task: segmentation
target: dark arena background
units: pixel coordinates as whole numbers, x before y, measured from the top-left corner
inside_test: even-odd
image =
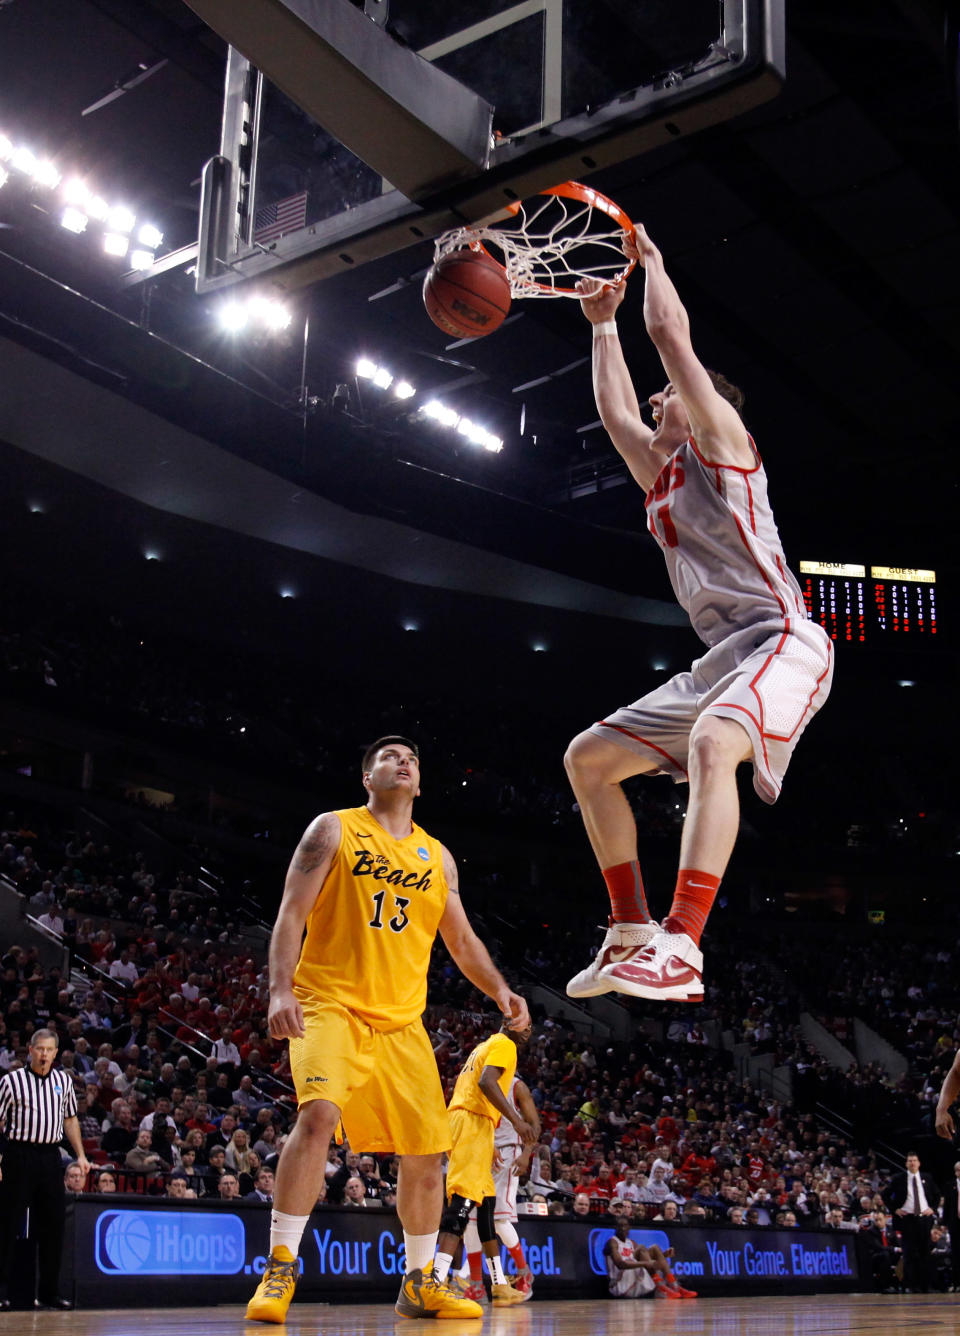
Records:
[[[748,0],[436,3],[432,0],[196,0],[0,0],[0,1073],[24,1067],[33,1030],[57,1030],[60,1067],[75,1083],[89,1175],[70,1189],[60,1291],[74,1311],[35,1313],[37,1228],[28,1219],[14,1245],[10,1332],[252,1332],[243,1311],[269,1256],[270,1205],[253,1194],[257,1166],[274,1169],[297,1114],[286,1045],[268,1037],[266,955],[292,849],[316,813],[362,803],[362,749],[384,733],[416,739],[423,775],[415,818],[456,854],[465,911],[534,1018],[534,1039],[518,1068],[541,1110],[541,1145],[520,1185],[518,1229],[534,1282],[532,1303],[484,1312],[496,1333],[959,1331],[958,1147],[934,1134],[935,1102],[960,1043],[960,814],[956,800],[960,383],[960,183],[957,0]],[[570,178],[586,181],[647,227],[688,310],[697,355],[742,388],[789,566],[836,652],[833,693],[797,748],[776,807],[760,802],[742,768],[740,834],[705,934],[706,998],[697,1006],[608,995],[573,1002],[564,986],[598,949],[608,904],[563,767],[566,743],[584,728],[688,667],[703,649],[674,598],[636,486],[600,424],[591,384],[591,334],[575,300],[519,300],[490,337],[456,339],[429,322],[420,296],[436,236]],[[391,1330],[403,1259],[393,1155],[364,1166],[362,1210],[343,1201],[356,1147],[331,1146],[326,1187],[304,1234],[290,1328],[349,1336]],[[500,1020],[436,944],[424,1018],[448,1095],[465,1056]],[[663,777],[627,782],[651,907],[667,912],[688,790]],[[696,1303],[609,1301],[604,1248],[627,1198],[634,1242],[664,1247]],[[897,1222],[875,1223],[911,1150],[941,1191],[926,1285],[904,1275]],[[617,320],[640,399],[663,388],[664,372],[643,325],[643,273],[634,272]],[[162,1104],[146,1162],[127,1161],[131,1132],[168,1097],[175,1130],[164,1136]],[[645,1192],[657,1156],[667,1164],[676,1218]],[[210,1153],[221,1142],[237,1166],[237,1192],[224,1191]]]

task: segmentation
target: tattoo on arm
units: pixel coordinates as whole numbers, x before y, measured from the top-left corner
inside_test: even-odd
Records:
[[[334,823],[330,819],[330,814],[323,814],[313,821],[304,834],[293,856],[292,866],[295,871],[305,874],[312,872],[332,853],[334,846]]]
[[[459,896],[460,892],[457,866],[455,861],[449,851],[445,846],[441,846],[442,850],[442,856],[443,870],[449,891]]]

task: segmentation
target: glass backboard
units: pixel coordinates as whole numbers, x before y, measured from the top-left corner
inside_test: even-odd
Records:
[[[221,152],[205,169],[198,288],[207,291],[268,273],[282,287],[295,288],[460,225],[498,216],[507,204],[568,179],[579,179],[738,113],[774,95],[783,78],[783,0],[492,0],[246,0],[242,7],[219,0],[190,0],[194,8],[230,42]],[[304,57],[304,42],[317,41],[315,63]],[[346,24],[314,34],[332,16]],[[248,21],[262,3],[262,24]]]

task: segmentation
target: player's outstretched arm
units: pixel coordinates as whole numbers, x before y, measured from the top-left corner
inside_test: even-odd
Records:
[[[270,998],[268,1020],[271,1037],[276,1039],[302,1037],[304,1033],[302,1009],[293,992],[293,979],[301,948],[304,926],[328,873],[340,840],[340,818],[334,813],[324,813],[316,818],[306,830],[295,851],[288,869],[283,896],[271,937],[269,956]]]
[[[944,1079],[937,1103],[935,1118],[935,1127],[937,1135],[951,1141],[955,1133],[954,1121],[949,1109],[960,1096],[960,1051],[958,1051],[951,1067]]]
[[[486,948],[472,928],[464,910],[459,892],[458,872],[455,862],[447,849],[443,847],[443,868],[449,890],[444,911],[439,924],[439,932],[454,962],[466,978],[495,1002],[514,1029],[523,1030],[531,1024],[526,1000],[512,991],[494,964]]]
[[[650,489],[664,461],[650,454],[648,446],[653,433],[642,420],[639,401],[622,352],[618,334],[614,332],[594,334],[592,359],[593,385],[596,402],[604,428],[635,479],[644,490]],[[594,328],[611,323],[625,295],[626,281],[611,285],[594,278],[583,278],[577,284],[582,312]]]
[[[644,318],[647,331],[656,348],[668,378],[684,404],[694,436],[702,454],[711,462],[753,469],[757,461],[738,413],[717,391],[692,346],[689,318],[673,283],[666,272],[661,253],[650,239],[642,225],[637,225],[634,243],[626,242],[624,248],[629,257],[636,256],[645,271]]]

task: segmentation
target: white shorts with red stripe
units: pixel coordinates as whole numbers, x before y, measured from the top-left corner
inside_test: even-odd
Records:
[[[694,663],[690,671],[680,673],[629,706],[622,707],[592,726],[590,731],[656,762],[656,769],[647,773],[670,774],[676,783],[686,782],[690,731],[703,713],[730,718],[744,726],[753,747],[754,789],[765,802],[775,803],[794,748],[806,725],[827,699],[833,676],[833,647],[823,628],[810,621],[797,621],[752,626],[727,637]]]
[[[515,1224],[518,1219],[516,1206],[519,1176],[513,1173],[513,1166],[523,1150],[519,1143],[508,1143],[497,1147],[502,1160],[500,1166],[494,1173],[494,1180],[496,1195],[494,1215],[495,1221],[509,1221]]]

